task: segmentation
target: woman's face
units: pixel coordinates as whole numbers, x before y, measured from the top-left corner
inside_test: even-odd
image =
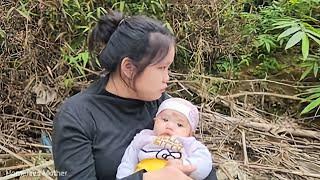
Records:
[[[135,87],[138,98],[145,101],[152,101],[157,99],[161,97],[162,93],[166,90],[167,84],[169,80],[169,67],[172,63],[174,60],[175,50],[174,46],[171,46],[169,50],[167,55],[163,58],[163,60],[156,64],[154,64],[147,66],[144,70],[137,78],[135,82]]]
[[[154,131],[156,135],[169,136],[174,136],[187,137],[191,135],[191,127],[187,118],[182,113],[169,109],[167,109],[160,112],[155,119]]]

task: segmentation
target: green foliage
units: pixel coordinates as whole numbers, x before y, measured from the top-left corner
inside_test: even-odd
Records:
[[[265,77],[267,73],[268,74],[275,74],[279,72],[283,66],[279,63],[277,59],[273,57],[262,55],[259,58],[262,62],[257,65],[254,72],[253,71],[254,75],[255,75],[261,78]]]
[[[288,36],[292,35],[287,42],[285,49],[288,49],[296,45],[301,41],[302,42],[301,49],[304,61],[305,60],[306,60],[309,54],[309,48],[310,44],[309,39],[310,38],[315,41],[319,46],[320,44],[320,30],[313,27],[309,24],[298,19],[289,18],[287,19],[281,19],[276,21],[279,21],[273,24],[274,28],[272,29],[287,29],[281,33],[278,37],[278,41]]]
[[[61,48],[62,55],[63,59],[81,75],[85,75],[83,69],[88,63],[89,59],[88,52],[84,49],[86,49],[86,39],[90,31],[93,27],[98,18],[107,13],[108,8],[100,6],[96,1],[92,0],[64,0],[62,6],[62,10],[63,20],[64,26],[67,26],[65,32],[61,32],[57,35],[56,39],[62,39],[65,34],[71,34],[64,44],[65,44],[65,48]],[[164,17],[164,5],[161,0],[155,1],[122,1],[112,0],[107,2],[111,5],[109,8],[123,12],[126,14],[145,14],[149,15],[152,14],[153,16]],[[54,18],[50,18],[50,22],[52,27],[57,26],[63,22],[59,18],[60,14],[56,13]],[[61,21],[56,23],[55,19],[59,19]],[[57,10],[53,7],[53,11]]]
[[[256,47],[259,48],[265,49],[269,54],[273,48],[274,50],[277,47],[276,40],[274,36],[269,34],[260,34],[262,35],[258,35],[256,42]]]
[[[153,0],[141,1],[142,0],[134,1],[125,1],[113,0],[111,1],[113,5],[112,8],[115,9],[119,10],[121,12],[125,12],[131,14],[145,14],[152,15],[157,18],[162,18],[164,17],[165,7],[166,2],[164,2],[161,0],[156,0],[158,1]]]
[[[302,80],[307,77],[310,73],[314,75],[315,79],[317,77],[318,73],[320,60],[320,56],[316,55],[310,55],[306,60],[305,59],[301,65],[301,67],[305,68],[306,69],[303,73],[300,78],[300,80]]]
[[[85,73],[83,69],[85,68],[89,60],[89,53],[90,52],[87,51],[78,53],[76,54],[78,55],[74,56],[64,55],[63,59],[70,65],[76,69],[79,74],[85,76]]]
[[[305,114],[309,112],[314,109],[320,105],[320,87],[316,87],[318,88],[314,88],[308,89],[306,93],[312,95],[309,95],[306,99],[306,101],[312,101],[302,110],[301,114]]]

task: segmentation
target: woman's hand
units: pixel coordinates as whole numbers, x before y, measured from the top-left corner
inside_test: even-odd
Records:
[[[188,175],[193,172],[196,168],[195,166],[191,165],[183,165],[181,160],[169,160],[167,164],[163,169],[155,171],[149,172],[143,174],[143,180],[162,180],[166,178],[168,179],[183,180],[193,180]]]

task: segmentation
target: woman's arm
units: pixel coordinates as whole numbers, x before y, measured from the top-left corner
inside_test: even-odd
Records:
[[[91,127],[85,124],[80,122],[80,118],[66,111],[62,110],[56,115],[54,122],[53,143],[53,154],[55,166],[58,172],[65,172],[65,176],[58,177],[58,179],[74,179],[79,180],[83,179],[88,180],[96,180],[96,174],[92,150],[92,135],[90,132]]]

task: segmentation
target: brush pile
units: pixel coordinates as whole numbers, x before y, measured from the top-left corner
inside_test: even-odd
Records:
[[[171,73],[171,79],[169,93],[174,96],[179,96],[190,100],[197,104],[202,113],[200,125],[196,135],[198,139],[204,142],[212,152],[217,173],[219,179],[320,179],[320,127],[316,119],[299,119],[297,115],[301,99],[295,95],[299,88],[308,87],[303,85],[298,86],[292,82],[274,81],[266,79],[242,80],[230,80],[203,75],[206,67],[211,67],[212,59],[223,54],[231,54],[235,51],[233,43],[238,43],[242,39],[231,39],[240,37],[234,31],[234,37],[228,35],[216,38],[215,33],[220,31],[217,21],[211,19],[218,15],[223,7],[208,5],[208,11],[202,11],[203,6],[199,5],[193,8],[181,4],[171,7],[172,12],[167,16],[171,20],[180,42],[189,42],[193,57],[198,57],[197,61],[189,62],[194,69],[185,74]],[[62,60],[60,48],[67,38],[67,33],[72,33],[64,29],[67,24],[51,27],[45,10],[46,6],[40,1],[29,2],[28,6],[23,6],[20,1],[1,0],[0,5],[0,156],[0,179],[33,179],[38,175],[45,179],[55,179],[58,172],[54,171],[50,143],[54,115],[63,100],[87,87],[99,72],[87,69],[86,76],[73,76],[72,67]],[[205,21],[201,22],[196,19],[191,23],[183,24],[189,13],[193,17],[205,16]],[[25,13],[35,9],[39,12],[38,16]],[[185,34],[176,29],[190,27],[195,29],[185,29]],[[189,71],[186,68],[175,72]],[[199,23],[205,23],[199,30]],[[59,30],[66,32],[59,35]]]

